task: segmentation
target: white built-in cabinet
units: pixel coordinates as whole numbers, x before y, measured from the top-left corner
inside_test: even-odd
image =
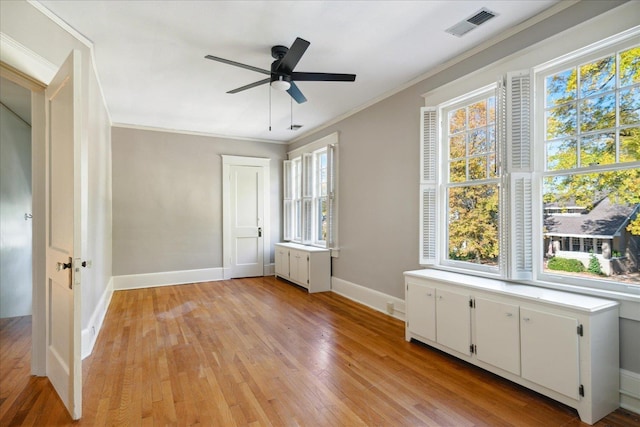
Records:
[[[290,281],[307,289],[309,293],[329,291],[331,287],[330,274],[330,251],[326,249],[292,243],[277,243],[275,246],[275,276]]]
[[[406,340],[415,339],[467,361],[577,409],[582,421],[592,424],[619,407],[619,367],[618,302],[577,294],[436,270],[405,271],[406,307]]]

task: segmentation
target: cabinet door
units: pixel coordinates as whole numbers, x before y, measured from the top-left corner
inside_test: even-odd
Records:
[[[458,352],[467,355],[471,355],[470,349],[471,341],[471,322],[469,301],[471,297],[467,294],[462,294],[440,289],[436,289],[436,334],[437,342]]]
[[[308,287],[308,255],[306,252],[295,250],[290,250],[290,276],[292,280],[303,286]]]
[[[543,386],[577,400],[579,385],[579,344],[577,332],[578,321],[574,318],[521,307],[521,361],[522,377]]]
[[[280,246],[276,246],[275,252],[275,272],[277,276],[284,277],[289,277],[290,273],[289,268],[289,251],[287,248]]]
[[[407,318],[408,328],[411,332],[424,338],[432,341],[436,341],[436,308],[435,303],[436,293],[435,288],[419,284],[407,282]]]
[[[520,340],[519,305],[508,304],[480,298],[476,298],[475,303],[476,351],[479,360],[518,375],[520,374]]]

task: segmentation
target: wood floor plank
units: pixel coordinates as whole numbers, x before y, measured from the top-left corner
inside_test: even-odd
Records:
[[[302,289],[273,277],[222,281],[115,292],[91,356],[83,361],[83,419],[73,424],[47,378],[30,377],[30,317],[0,320],[0,426],[150,426],[154,425],[233,426],[553,426],[582,426],[575,410],[424,345],[404,341],[404,323],[333,293],[308,294]],[[599,427],[640,427],[640,415],[619,409],[595,425]]]

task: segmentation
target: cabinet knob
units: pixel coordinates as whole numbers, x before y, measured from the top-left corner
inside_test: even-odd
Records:
[[[513,315],[513,313],[511,313],[507,312],[506,315],[508,317],[512,317]]]
[[[426,295],[429,297],[433,296],[432,295],[432,293],[427,293]]]
[[[523,321],[528,322],[530,321],[530,318],[528,317],[523,317]]]

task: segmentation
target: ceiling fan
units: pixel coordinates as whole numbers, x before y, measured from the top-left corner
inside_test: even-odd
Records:
[[[226,92],[232,94],[268,83],[273,87],[282,90],[286,90],[293,99],[298,103],[305,103],[307,100],[295,83],[297,81],[336,81],[351,82],[355,81],[356,75],[352,74],[323,73],[311,72],[297,72],[293,70],[309,46],[310,42],[298,37],[289,48],[279,45],[271,47],[271,55],[275,60],[271,65],[271,71],[226,59],[206,54],[205,58],[269,75],[270,77]]]

